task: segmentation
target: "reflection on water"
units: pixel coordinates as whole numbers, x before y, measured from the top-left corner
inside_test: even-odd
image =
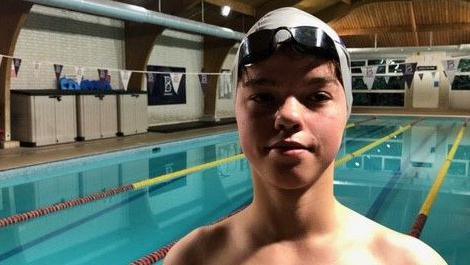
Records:
[[[192,174],[136,192],[130,192],[81,206],[0,230],[0,264],[125,264],[177,239],[196,227],[213,222],[251,201],[252,192],[249,168],[246,159]],[[404,233],[408,232],[428,192],[454,141],[462,121],[455,119],[427,119],[420,122],[404,133],[352,160],[335,171],[335,194],[342,203],[378,222]],[[77,166],[62,167],[53,173],[50,168],[36,171],[33,175],[22,176],[18,181],[0,183],[0,216],[4,217],[76,198],[203,164],[240,153],[237,135],[233,134],[214,139],[154,148],[146,153],[119,156],[106,160],[86,161]],[[435,248],[453,265],[462,264],[470,260],[470,210],[470,132],[467,131],[423,232],[422,239]],[[346,130],[339,158],[375,141],[412,122],[414,118],[379,118]],[[353,117],[358,121],[364,118]]]
[[[399,231],[408,233],[445,159],[464,120],[425,120],[418,123],[400,136],[385,143],[352,160],[344,166],[336,170],[335,183],[335,194],[340,201],[357,211],[382,224]],[[447,178],[436,201],[429,217],[421,239],[431,245],[446,259],[449,264],[463,264],[470,259],[470,229],[467,225],[470,221],[470,212],[467,207],[470,203],[470,134],[468,130],[455,156],[454,161],[448,172]],[[398,129],[398,125],[385,122],[377,125],[360,126],[346,132],[341,156],[356,150]]]

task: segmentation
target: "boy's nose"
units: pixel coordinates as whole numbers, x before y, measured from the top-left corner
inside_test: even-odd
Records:
[[[288,97],[278,109],[275,115],[275,122],[274,126],[276,130],[281,130],[293,133],[302,129],[302,111],[303,107],[301,103],[294,97]]]

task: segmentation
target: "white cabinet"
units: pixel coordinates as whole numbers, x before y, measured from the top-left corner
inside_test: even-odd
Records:
[[[75,139],[77,132],[75,95],[54,95],[42,93],[39,91],[30,92],[25,90],[20,92],[16,91],[12,91],[11,98],[11,107],[12,139],[20,141],[24,146],[38,146],[59,143],[71,142]]]
[[[98,95],[77,95],[77,104],[78,140],[85,140],[103,138],[116,136],[118,130],[117,121],[117,100],[116,95],[96,94]]]
[[[147,96],[146,92],[144,93],[138,93],[118,94],[118,135],[127,135],[147,132],[148,126],[147,101]]]

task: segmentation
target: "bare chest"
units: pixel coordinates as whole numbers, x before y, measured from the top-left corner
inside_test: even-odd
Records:
[[[283,249],[285,250],[269,251],[269,250],[258,252],[253,255],[247,257],[238,263],[236,264],[249,265],[321,265],[355,265],[359,264],[364,265],[379,265],[386,264],[380,259],[368,251],[359,249],[341,250],[308,251],[302,250],[291,250]]]

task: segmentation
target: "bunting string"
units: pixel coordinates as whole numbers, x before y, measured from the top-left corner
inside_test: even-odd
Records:
[[[25,61],[26,62],[34,64],[35,63],[39,63],[41,66],[46,65],[51,65],[49,66],[57,65],[61,65],[64,67],[73,67],[71,68],[79,67],[83,70],[88,69],[105,69],[109,71],[118,72],[123,70],[132,72],[133,73],[140,73],[145,74],[149,73],[158,74],[166,74],[173,73],[173,72],[151,71],[140,70],[126,69],[122,69],[112,68],[100,66],[81,66],[65,64],[60,64],[52,62],[41,62],[37,61],[20,59],[19,57],[0,54],[0,58],[1,57],[12,59],[18,59],[22,60],[22,65]],[[205,73],[197,72],[186,72],[183,74],[188,75],[195,75],[197,76],[201,74],[210,75],[218,75],[216,76],[225,75],[231,75],[231,72],[203,72]]]

